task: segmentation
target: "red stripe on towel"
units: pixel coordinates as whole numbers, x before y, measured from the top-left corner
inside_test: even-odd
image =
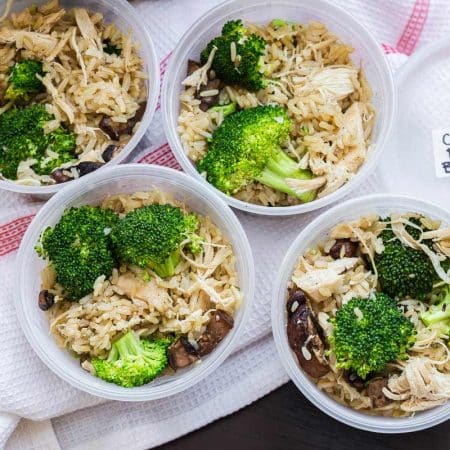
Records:
[[[19,218],[15,220],[4,225],[0,226],[0,257],[7,254],[18,249],[19,246],[25,232],[32,220],[35,214]]]
[[[141,163],[150,164],[154,164],[163,166],[178,170],[182,170],[176,159],[173,154],[167,142],[143,157],[137,162]]]
[[[160,73],[161,89],[162,87],[164,75],[168,65],[170,57],[172,53],[171,51],[170,53],[163,58],[160,63]],[[161,92],[160,92],[157,105],[156,110],[159,110],[161,106]]]
[[[410,17],[396,46],[398,51],[407,55],[411,55],[420,38],[423,29],[427,19],[430,4],[429,0],[416,0]]]
[[[398,53],[398,50],[395,48],[387,44],[382,43],[382,47],[385,54],[391,54]]]

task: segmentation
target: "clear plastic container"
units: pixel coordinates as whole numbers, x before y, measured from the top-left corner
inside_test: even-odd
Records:
[[[450,141],[448,137],[450,132],[450,79],[448,75],[450,70],[450,39],[447,37],[442,40],[425,46],[411,56],[396,74],[395,79],[398,95],[398,114],[395,129],[386,145],[386,158],[381,159],[379,173],[383,183],[389,191],[421,198],[432,198],[434,202],[449,207],[450,203],[448,195],[450,188],[450,166],[446,175],[441,164],[446,160],[450,165]],[[401,169],[402,176],[396,176]],[[436,164],[440,178],[436,172]]]
[[[320,208],[341,198],[347,194],[373,171],[390,133],[395,111],[395,93],[391,71],[380,46],[365,27],[342,9],[323,0],[275,0],[268,2],[264,0],[233,0],[220,5],[202,16],[183,36],[173,54],[166,72],[162,94],[162,110],[164,126],[168,141],[178,161],[185,171],[196,178],[217,194],[231,206],[252,213],[268,215],[289,215],[302,213]],[[228,20],[237,18],[260,23],[267,23],[276,18],[280,18],[302,23],[307,23],[313,20],[322,22],[345,43],[349,43],[356,49],[352,56],[356,65],[362,64],[369,82],[373,90],[373,102],[377,112],[376,126],[372,138],[372,147],[365,162],[353,179],[332,194],[309,203],[286,207],[266,207],[245,202],[226,195],[208,183],[198,172],[184,150],[177,131],[177,123],[179,108],[179,98],[182,88],[181,82],[186,76],[187,63],[188,59],[198,60],[200,52],[211,39],[220,34],[223,24]]]
[[[418,412],[414,417],[404,418],[395,418],[372,416],[362,413],[338,403],[317,387],[300,368],[295,355],[289,347],[286,330],[287,319],[285,310],[288,283],[298,262],[298,258],[307,250],[326,238],[331,228],[340,222],[355,219],[370,213],[388,215],[393,212],[417,212],[441,220],[444,226],[450,225],[450,212],[427,202],[408,197],[385,194],[380,194],[361,197],[356,199],[347,201],[338,206],[332,208],[311,222],[298,236],[290,247],[280,268],[273,292],[272,305],[272,329],[276,345],[282,362],[289,375],[298,388],[314,405],[333,418],[353,427],[369,431],[383,433],[401,433],[417,431],[431,427],[445,421],[450,418],[450,403],[422,412]]]
[[[135,148],[147,130],[152,120],[157,105],[160,89],[160,75],[158,59],[152,40],[143,20],[132,6],[126,0],[60,0],[60,4],[65,8],[83,7],[91,11],[96,11],[102,13],[106,23],[114,23],[122,31],[126,33],[131,32],[133,40],[139,43],[141,56],[144,62],[144,71],[148,77],[147,84],[148,96],[146,109],[140,125],[127,144],[116,157],[97,170],[102,172],[105,167],[115,166],[125,160]],[[77,180],[48,186],[26,186],[17,184],[7,180],[0,180],[0,188],[24,194],[32,194],[47,198],[69,185],[81,183]],[[12,11],[19,12],[31,5],[47,4],[48,0],[17,0],[13,2]],[[81,178],[90,180],[92,175],[88,174]]]
[[[208,375],[224,361],[241,335],[250,312],[254,294],[254,267],[251,250],[243,228],[230,208],[196,180],[174,170],[158,166],[130,164],[107,168],[94,174],[88,179],[82,179],[79,183],[70,185],[53,197],[39,212],[29,227],[22,241],[17,258],[17,296],[15,300],[18,319],[29,342],[37,354],[48,367],[63,379],[75,387],[97,396],[109,399],[128,401],[142,401],[166,397],[190,387]],[[174,198],[183,202],[194,212],[207,216],[224,232],[233,245],[241,289],[244,299],[235,316],[235,326],[215,350],[198,364],[176,372],[176,374],[163,376],[144,386],[128,389],[104,381],[91,375],[80,367],[79,361],[71,357],[68,351],[59,347],[50,332],[46,315],[39,309],[37,300],[40,289],[40,273],[46,262],[39,258],[34,249],[41,233],[47,226],[54,226],[66,208],[87,204],[98,205],[106,196],[122,193],[129,193],[156,189],[172,194]]]

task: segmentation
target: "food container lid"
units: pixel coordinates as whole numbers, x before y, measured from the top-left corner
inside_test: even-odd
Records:
[[[450,37],[425,47],[412,56],[398,72],[395,77],[398,94],[398,115],[379,169],[382,180],[389,191],[408,195],[432,201],[443,206],[450,206],[449,194],[450,188]]]

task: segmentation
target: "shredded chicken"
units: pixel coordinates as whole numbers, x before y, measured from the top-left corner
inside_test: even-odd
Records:
[[[362,118],[362,108],[360,102],[355,102],[345,113],[343,117],[343,125],[338,134],[338,144],[349,149],[345,155],[335,164],[329,165],[326,175],[327,184],[323,190],[319,192],[319,197],[325,196],[338,189],[354,175],[365,160],[367,151]]]
[[[327,101],[334,101],[341,100],[354,92],[358,73],[358,70],[354,67],[336,67],[330,66],[322,69],[315,73],[307,80],[305,84],[308,89],[317,89],[324,95]]]
[[[292,277],[293,284],[303,289],[311,301],[311,306],[326,337],[332,333],[333,325],[328,319],[335,317],[338,308],[354,297],[369,298],[374,291],[379,289],[374,258],[375,254],[383,251],[384,247],[379,234],[387,227],[392,227],[396,238],[401,240],[402,244],[430,254],[434,254],[438,262],[445,254],[436,247],[441,242],[446,242],[450,229],[440,228],[441,222],[418,214],[410,213],[395,214],[391,212],[390,221],[386,221],[376,214],[372,214],[338,224],[329,231],[330,238],[307,251],[301,257]],[[409,359],[396,361],[386,366],[387,387],[383,389],[383,395],[391,401],[376,407],[365,389],[355,389],[344,372],[336,367],[336,360],[332,352],[327,356],[331,371],[317,381],[317,385],[340,403],[368,413],[387,416],[406,416],[444,404],[450,399],[450,353],[447,331],[440,322],[426,327],[420,316],[427,311],[432,301],[432,294],[424,300],[418,300],[407,297],[398,300],[398,305],[405,317],[413,323],[416,331],[414,342],[408,351]],[[367,255],[371,261],[371,269],[367,271],[361,259],[344,257],[334,260],[330,255],[330,251],[339,239],[349,239],[353,242],[359,242],[359,251]],[[418,219],[423,227],[431,230],[422,233],[421,238],[415,240],[407,232],[405,226],[412,226],[422,231],[422,227],[411,221],[412,218]],[[421,242],[426,239],[433,239],[436,254]],[[362,318],[361,310],[355,308],[355,316]]]
[[[206,85],[208,81],[208,72],[211,68],[215,53],[216,53],[216,47],[213,47],[207,60],[206,64],[201,67],[195,71],[185,79],[182,83],[185,86],[195,86],[198,91],[201,85]]]
[[[188,339],[194,341],[201,335],[210,319],[210,313],[219,308],[232,316],[242,300],[232,247],[217,227],[206,217],[198,216],[200,224],[197,232],[202,238],[202,251],[191,258],[186,257],[187,251],[182,253],[183,258],[173,276],[162,279],[150,270],[144,270],[132,265],[122,266],[113,270],[113,274],[108,278],[101,276],[95,282],[93,292],[77,302],[70,302],[64,299],[62,288],[57,284],[55,275],[51,265],[45,268],[42,275],[42,288],[50,290],[58,300],[55,305],[49,312],[50,330],[57,340],[59,344],[77,353],[89,353],[93,356],[104,356],[109,349],[114,338],[124,330],[132,329],[140,335],[150,335],[155,332],[185,334]],[[186,210],[184,205],[176,202],[162,192],[153,191],[124,195],[111,196],[105,199],[101,207],[111,209],[120,215],[140,207],[155,203],[171,203]]]
[[[124,34],[98,12],[93,12],[83,8],[67,9],[61,7],[58,0],[51,0],[47,3],[12,14],[8,8],[0,25],[0,97],[4,94],[10,70],[16,62],[26,59],[42,61],[45,75],[40,78],[46,90],[32,100],[43,105],[54,118],[54,129],[61,125],[76,133],[76,148],[71,167],[80,162],[104,163],[103,153],[111,145],[116,146],[114,157],[126,146],[140,121],[135,121],[133,126],[119,128],[120,134],[107,133],[99,127],[103,118],[113,126],[117,123],[126,123],[134,118],[147,99],[146,84],[143,63],[138,47],[129,34]],[[55,184],[58,180],[48,175],[40,175],[34,171],[32,158],[20,162],[16,183],[27,185],[42,185]],[[120,50],[119,55],[106,53],[103,47],[103,41],[108,41]],[[75,169],[70,171],[70,178],[77,178],[81,175]],[[1,104],[1,111],[7,110],[12,104]],[[62,164],[59,169],[66,169]]]
[[[372,93],[362,69],[356,66],[351,59],[352,47],[344,43],[321,23],[313,22],[307,24],[293,24],[289,27],[274,27],[269,24],[261,26],[246,22],[248,31],[262,37],[268,43],[263,60],[264,74],[270,80],[266,87],[254,93],[235,85],[226,85],[220,89],[217,98],[221,104],[235,102],[239,109],[253,108],[261,105],[279,105],[286,109],[294,124],[286,148],[286,153],[297,161],[300,169],[310,169],[314,176],[312,180],[287,180],[288,185],[299,194],[317,189],[318,199],[333,192],[354,177],[366,159],[375,120],[375,112],[371,101]],[[208,140],[223,119],[213,109],[201,110],[202,99],[198,94],[198,87],[207,81],[207,71],[211,75],[209,63],[190,74],[182,83],[185,88],[180,96],[180,113],[178,121],[178,130],[187,154],[194,161],[198,161],[208,150]],[[242,201],[271,206],[288,206],[302,203],[297,197],[274,189],[258,182],[251,182],[233,195]],[[238,67],[240,57],[231,44],[229,52]]]
[[[297,179],[289,178],[285,180],[287,185],[291,188],[298,194],[300,195],[309,191],[318,189],[324,185],[327,181],[325,177],[322,176],[307,180],[301,180]]]
[[[329,263],[327,268],[313,268],[302,275],[297,277],[293,276],[293,280],[297,286],[303,290],[314,300],[318,302],[322,301],[329,297],[341,287],[343,283],[343,276],[340,275],[346,270],[353,268],[358,261],[358,258],[342,258],[342,259],[335,261]]]
[[[426,358],[422,357],[421,358],[413,357],[404,363],[404,367],[401,375],[393,375],[389,378],[388,387],[383,389],[383,393],[389,398],[393,400],[401,400],[401,409],[408,412],[421,411],[437,405],[444,404],[450,397],[450,374],[440,372],[433,362]]]

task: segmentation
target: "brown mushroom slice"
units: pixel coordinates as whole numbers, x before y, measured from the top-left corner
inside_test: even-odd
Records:
[[[367,388],[367,395],[371,400],[373,408],[380,408],[385,406],[392,401],[383,394],[383,389],[388,387],[388,378],[375,378],[368,383]]]
[[[223,86],[223,82],[219,79],[215,78],[215,79],[210,80],[204,85],[200,88],[195,97],[201,101],[199,108],[203,111],[206,111],[213,106],[217,105],[219,101],[220,90]],[[210,93],[212,95],[204,95]]]
[[[188,60],[187,71],[187,76],[191,75],[193,73],[201,67],[200,63],[196,61],[190,59]]]
[[[118,141],[121,135],[128,134],[128,135],[132,133],[135,126],[142,118],[145,112],[147,104],[148,103],[144,102],[140,104],[140,105],[134,116],[126,122],[118,122],[114,121],[111,117],[107,116],[103,116],[99,124],[99,128],[110,137],[113,141]]]
[[[296,355],[300,365],[305,372],[310,376],[314,378],[320,378],[330,371],[329,367],[324,357],[325,344],[324,343],[323,331],[317,322],[312,311],[307,304],[306,296],[302,290],[295,290],[290,292],[290,297],[287,304],[288,310],[287,332],[289,345]]]
[[[198,348],[197,352],[199,356],[204,356],[212,352],[216,346],[220,343],[234,326],[234,318],[224,311],[220,310],[216,310],[213,314],[207,326],[205,331],[198,340]]]
[[[180,369],[188,366],[194,362],[198,359],[197,353],[194,347],[190,344],[188,340],[184,338],[181,338],[171,345],[168,351],[168,359],[170,367],[174,370]]]
[[[345,381],[359,392],[363,391],[365,387],[365,380],[364,380],[355,373],[351,371],[345,370],[343,373],[343,377]]]
[[[62,183],[73,180],[73,176],[68,174],[70,173],[65,169],[55,169],[50,175],[50,176],[57,184]]]
[[[80,178],[81,177],[93,172],[98,169],[102,166],[104,165],[104,163],[98,162],[86,161],[82,161],[76,166],[78,170],[79,174]]]
[[[330,256],[334,259],[339,259],[345,257],[354,257],[358,256],[358,243],[354,242],[347,238],[342,239],[337,239],[335,243],[331,248],[329,252]]]

